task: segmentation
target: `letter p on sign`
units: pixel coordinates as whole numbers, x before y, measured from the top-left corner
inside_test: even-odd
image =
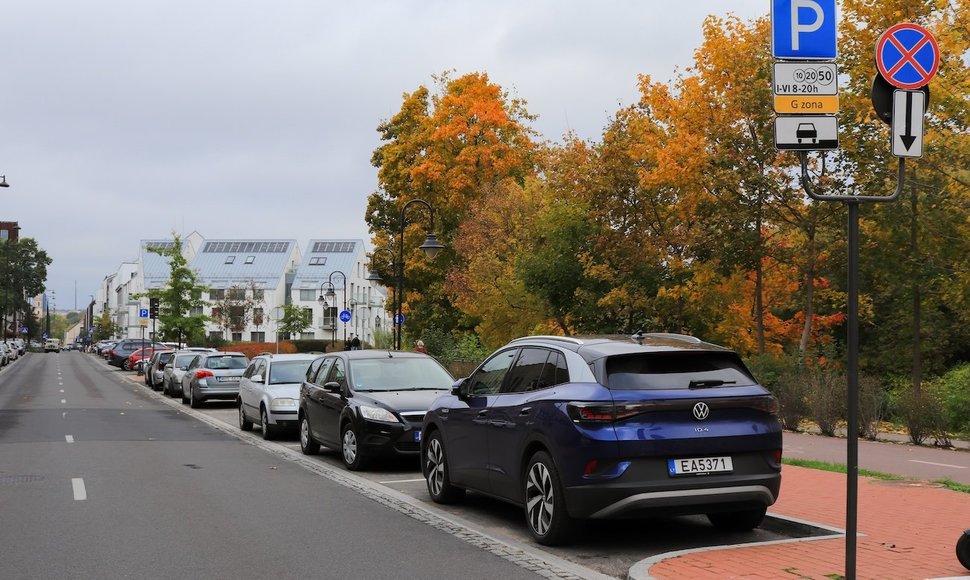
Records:
[[[773,56],[780,59],[834,59],[836,55],[836,33],[837,25],[836,0],[772,0],[772,12],[771,16],[772,32]]]

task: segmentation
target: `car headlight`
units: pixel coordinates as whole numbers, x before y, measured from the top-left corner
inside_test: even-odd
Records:
[[[272,411],[283,410],[293,410],[297,409],[297,400],[290,398],[277,398],[270,401],[270,408]]]
[[[394,423],[399,422],[397,418],[390,412],[382,408],[363,405],[359,407],[360,414],[366,419]]]

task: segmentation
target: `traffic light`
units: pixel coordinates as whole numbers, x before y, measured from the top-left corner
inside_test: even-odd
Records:
[[[160,302],[159,298],[150,298],[149,318],[153,319],[157,319],[159,314],[159,302]]]

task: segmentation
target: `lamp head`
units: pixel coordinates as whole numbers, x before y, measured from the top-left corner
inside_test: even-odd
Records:
[[[429,232],[424,243],[420,247],[428,258],[433,260],[444,247],[436,238],[435,234]]]

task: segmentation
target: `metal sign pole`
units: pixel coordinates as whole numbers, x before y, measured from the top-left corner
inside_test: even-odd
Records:
[[[819,201],[832,201],[845,203],[848,209],[848,264],[847,345],[848,350],[847,387],[848,406],[846,527],[845,580],[856,580],[858,489],[858,313],[859,289],[858,275],[859,263],[859,205],[864,202],[876,203],[896,201],[902,192],[905,176],[904,158],[899,158],[896,190],[889,196],[867,196],[823,195],[814,191],[809,180],[807,164],[807,152],[799,152],[803,188],[812,199]]]

